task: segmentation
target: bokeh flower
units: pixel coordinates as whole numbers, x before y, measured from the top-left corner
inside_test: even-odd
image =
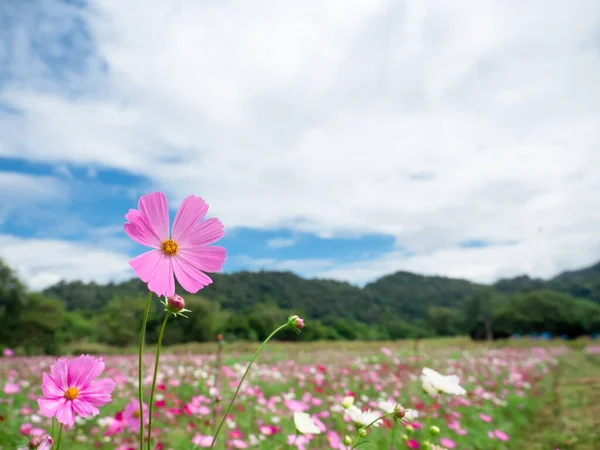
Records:
[[[299,433],[304,434],[320,434],[321,430],[317,426],[312,419],[309,414],[302,412],[294,412],[293,417],[296,429]]]
[[[466,395],[466,390],[460,386],[458,377],[454,375],[445,376],[429,368],[425,367],[422,369],[421,380],[423,389],[431,396],[435,396],[441,393],[456,395]]]
[[[42,387],[43,397],[38,398],[38,403],[41,413],[47,417],[56,417],[59,423],[69,426],[75,425],[75,414],[84,417],[99,414],[98,407],[103,406],[112,400],[111,395],[116,383],[110,378],[95,380],[102,372],[105,366],[102,358],[97,358],[87,355],[83,355],[71,361],[65,358],[58,359],[51,367],[51,374],[43,373]]]
[[[122,421],[125,428],[132,432],[138,431],[140,428],[140,411],[139,402],[137,398],[132,398],[129,403],[125,407],[123,413]],[[144,420],[145,424],[149,422],[148,407],[144,402],[143,406]]]
[[[169,234],[169,212],[166,196],[160,192],[154,192],[140,197],[138,204],[138,210],[132,209],[124,216],[128,221],[124,226],[125,231],[131,239],[140,244],[154,249],[131,260],[130,264],[141,280],[148,284],[148,289],[160,297],[164,296],[169,297],[175,294],[175,277],[186,292],[195,293],[213,282],[204,272],[216,272],[220,270],[226,258],[226,251],[223,247],[209,246],[224,236],[223,224],[217,219],[213,218],[202,221],[208,210],[208,205],[202,198],[192,195],[184,199],[177,212],[174,220],[171,234]]]

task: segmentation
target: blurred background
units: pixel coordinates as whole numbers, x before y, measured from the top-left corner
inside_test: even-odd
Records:
[[[136,280],[127,260],[143,251],[123,233],[124,215],[147,191],[165,191],[173,213],[185,195],[201,195],[211,206],[208,214],[225,223],[228,260],[213,285],[188,301],[203,312],[204,326],[173,331],[169,343],[210,340],[220,331],[231,339],[261,339],[272,326],[269,317],[294,310],[317,324],[302,339],[389,339],[470,334],[477,339],[531,334],[570,338],[600,332],[600,176],[600,88],[600,5],[594,0],[544,2],[543,14],[537,2],[334,1],[230,3],[186,1],[148,3],[140,1],[5,1],[0,2],[0,256],[2,267],[1,343],[31,352],[53,352],[76,341],[126,347],[136,338],[129,326],[146,288]]]

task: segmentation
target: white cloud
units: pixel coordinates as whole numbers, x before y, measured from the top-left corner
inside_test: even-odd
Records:
[[[267,241],[267,246],[270,248],[275,248],[273,249],[291,247],[295,245],[297,241],[296,239],[292,238],[274,238]]]
[[[125,280],[133,277],[134,273],[128,264],[129,256],[126,254],[83,243],[48,239],[31,239],[19,238],[8,235],[0,235],[0,256],[32,290],[39,290],[63,280],[69,281],[80,280],[87,282],[91,281],[104,282]]]
[[[0,224],[14,215],[18,215],[26,220],[35,220],[40,217],[41,213],[40,208],[53,204],[62,203],[67,200],[68,195],[68,191],[63,183],[54,177],[25,174],[16,172],[4,172],[0,171],[0,193],[2,197],[0,204]]]
[[[592,262],[600,240],[600,210],[598,167],[600,163],[600,69],[599,4],[596,0],[546,1],[541,15],[539,2],[341,1],[207,3],[190,0],[151,3],[142,0],[125,2],[98,1],[84,15],[100,54],[90,57],[85,74],[69,79],[70,91],[86,92],[85,96],[62,94],[54,83],[45,89],[38,75],[28,81],[26,70],[0,93],[0,99],[22,112],[0,121],[0,155],[119,168],[145,176],[179,200],[191,192],[204,196],[228,227],[284,227],[326,235],[383,233],[395,236],[398,246],[413,253],[393,252],[382,259],[363,262],[362,279],[402,268],[489,279],[507,272],[541,274]],[[74,9],[48,22],[44,29],[50,46],[79,13]],[[520,242],[515,246],[460,250],[456,243],[471,239]],[[21,39],[19,44],[31,67],[44,66]],[[354,265],[325,273],[350,278]],[[107,72],[100,70],[99,58],[106,62]]]

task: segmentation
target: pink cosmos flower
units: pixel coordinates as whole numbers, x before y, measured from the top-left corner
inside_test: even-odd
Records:
[[[192,443],[200,447],[206,448],[210,447],[212,443],[213,437],[208,435],[196,434],[192,440]]]
[[[14,354],[13,350],[9,348],[5,348],[3,351],[3,356],[8,357],[12,357]]]
[[[443,438],[440,439],[440,444],[444,447],[449,448],[447,449],[452,449],[456,447],[456,444],[452,439],[443,437],[445,438]]]
[[[101,358],[97,359],[88,355],[83,355],[71,361],[65,358],[58,359],[51,367],[51,375],[43,373],[42,390],[44,396],[38,399],[38,403],[41,413],[47,417],[55,417],[61,423],[70,427],[74,425],[76,413],[84,418],[90,415],[96,416],[99,412],[98,407],[103,406],[112,400],[111,394],[115,387],[115,382],[111,379],[107,378],[95,380],[102,372],[105,366]]]
[[[504,432],[500,430],[497,429],[493,431],[494,437],[502,441],[506,441],[505,442],[509,440],[509,436]]]
[[[133,397],[130,402],[124,408],[122,420],[123,424],[129,431],[134,432],[139,431],[140,427],[140,415],[139,400]],[[145,424],[148,424],[149,417],[148,412],[148,408],[147,404],[143,403],[143,408],[144,418]]]
[[[17,384],[9,382],[10,383],[6,383],[4,387],[4,393],[8,395],[11,395],[20,392],[20,386]]]
[[[226,258],[226,251],[223,247],[209,246],[224,236],[223,224],[217,219],[213,218],[202,221],[208,210],[208,205],[202,198],[192,195],[184,199],[177,212],[174,220],[171,234],[169,236],[169,211],[165,195],[160,192],[154,192],[140,197],[137,210],[132,209],[124,216],[128,221],[124,226],[124,230],[131,239],[140,244],[154,249],[131,260],[130,264],[141,280],[148,284],[148,289],[157,295],[170,297],[175,294],[174,274],[182,287],[189,293],[195,293],[213,282],[204,272],[216,272],[220,270]]]

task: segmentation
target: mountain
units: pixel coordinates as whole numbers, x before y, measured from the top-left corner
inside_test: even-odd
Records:
[[[303,278],[290,272],[259,271],[212,275],[213,284],[199,292],[200,297],[219,303],[222,308],[235,312],[241,312],[257,304],[271,304],[285,311],[300,311],[315,319],[351,318],[367,323],[380,323],[382,318],[392,316],[407,319],[425,318],[430,307],[448,308],[463,311],[468,301],[480,289],[490,289],[497,294],[507,296],[539,290],[554,291],[589,299],[600,304],[600,263],[581,270],[565,272],[549,280],[534,279],[526,276],[500,280],[491,286],[474,283],[466,280],[435,276],[420,275],[401,271],[381,278],[361,288],[339,281]],[[126,282],[101,285],[95,283],[61,282],[44,290],[44,296],[61,299],[65,302],[68,310],[99,310],[113,297],[144,296],[148,289],[140,280],[134,279]]]

